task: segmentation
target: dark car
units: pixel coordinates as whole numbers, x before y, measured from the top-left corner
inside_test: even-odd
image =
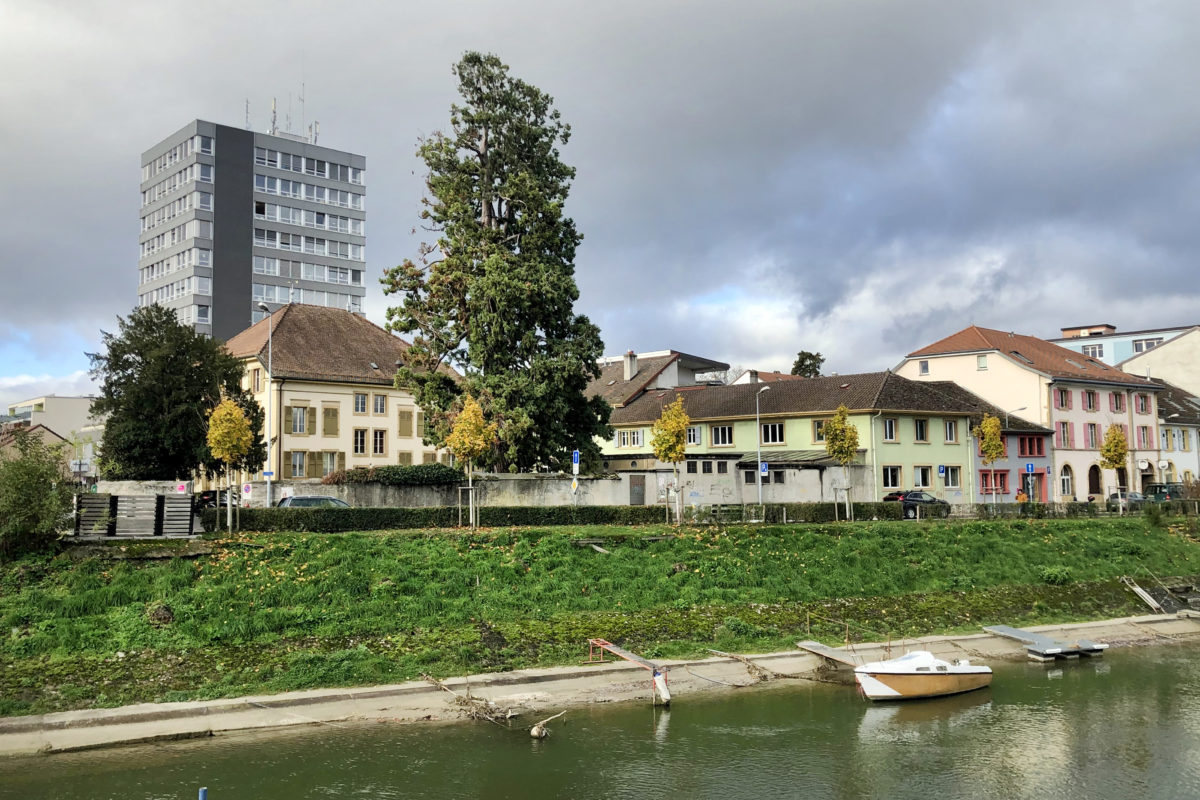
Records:
[[[1146,486],[1145,497],[1147,501],[1159,503],[1164,502],[1168,502],[1183,499],[1183,485],[1179,483],[1151,483]]]
[[[277,507],[304,508],[350,508],[349,504],[342,500],[334,497],[319,495],[303,495],[282,498],[276,505]]]
[[[195,494],[195,507],[199,509],[224,508],[227,503],[228,490],[205,490]],[[233,498],[232,505],[236,507],[241,505],[241,498],[235,494]]]
[[[1110,493],[1106,501],[1106,510],[1111,511],[1116,511],[1120,510],[1123,499],[1126,510],[1136,510],[1140,508],[1147,499],[1142,493],[1136,492],[1128,492],[1121,490],[1122,491]]]
[[[895,501],[900,501],[909,492],[902,490],[896,490],[887,494],[882,498],[884,502]]]
[[[919,513],[923,516],[944,516],[944,512],[940,507],[949,507],[948,503],[926,492],[917,490],[893,492],[884,497],[884,501],[898,501],[902,503],[904,518],[915,519]],[[923,507],[930,510],[919,511]]]

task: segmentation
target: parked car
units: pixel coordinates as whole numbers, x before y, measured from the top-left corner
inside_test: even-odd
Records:
[[[195,494],[195,507],[199,509],[223,508],[226,507],[227,501],[228,490],[205,490]],[[241,498],[235,493],[232,504],[235,507],[242,505]]]
[[[1122,491],[1110,493],[1106,501],[1106,510],[1111,511],[1115,511],[1120,510],[1122,498],[1124,500],[1127,510],[1135,510],[1140,508],[1147,499],[1141,492],[1136,492],[1121,490]]]
[[[930,510],[920,512],[921,516],[932,515],[942,516],[941,510],[934,511],[934,507],[943,506],[948,507],[949,503],[923,491],[915,490],[899,491],[890,493],[883,498],[885,502],[890,501],[897,501],[903,503],[903,517],[914,520],[918,515],[918,509],[922,507]]]
[[[306,508],[350,508],[349,504],[338,498],[320,495],[299,495],[281,498],[275,507]]]
[[[1183,485],[1179,483],[1151,483],[1146,486],[1145,499],[1151,502],[1166,502],[1183,499]]]

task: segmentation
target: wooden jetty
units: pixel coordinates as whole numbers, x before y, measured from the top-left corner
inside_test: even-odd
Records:
[[[818,642],[809,640],[805,641],[797,642],[797,647],[832,662],[853,667],[859,666],[859,663],[851,657],[851,655]]]
[[[1029,658],[1038,661],[1052,661],[1058,658],[1073,658],[1083,656],[1094,657],[1101,656],[1108,645],[1094,642],[1086,639],[1079,639],[1068,642],[1059,641],[1038,633],[1027,631],[1009,626],[1000,625],[996,626],[986,626],[982,629],[989,633],[1022,642]]]
[[[671,701],[670,691],[667,685],[667,670],[654,662],[601,638],[589,638],[589,656],[586,663],[594,663],[603,662],[605,652],[609,652],[618,657],[636,664],[649,671],[651,675],[652,696],[657,696],[661,701],[663,705],[669,705]]]

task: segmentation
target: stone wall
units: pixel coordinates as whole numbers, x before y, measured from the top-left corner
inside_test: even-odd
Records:
[[[136,496],[173,495],[177,494],[188,495],[193,494],[193,483],[189,481],[119,481],[99,480],[97,484],[97,493],[108,494],[120,496]]]

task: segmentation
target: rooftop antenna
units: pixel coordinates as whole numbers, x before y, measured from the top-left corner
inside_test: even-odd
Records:
[[[288,101],[289,100],[287,115],[285,116],[286,124],[286,132],[291,133],[292,131],[292,93],[289,91]]]
[[[314,121],[313,125],[312,123],[313,131],[311,137],[311,143],[315,145],[319,136],[319,121]]]
[[[300,103],[301,115],[301,132],[307,127],[305,103],[305,83],[302,81],[301,89],[298,98]],[[302,67],[302,74],[303,72],[303,65]]]
[[[247,96],[245,102],[245,130],[251,130],[250,113],[250,102]]]
[[[277,131],[277,108],[276,99],[273,97],[271,108],[271,123],[269,131],[269,135],[276,135]]]

